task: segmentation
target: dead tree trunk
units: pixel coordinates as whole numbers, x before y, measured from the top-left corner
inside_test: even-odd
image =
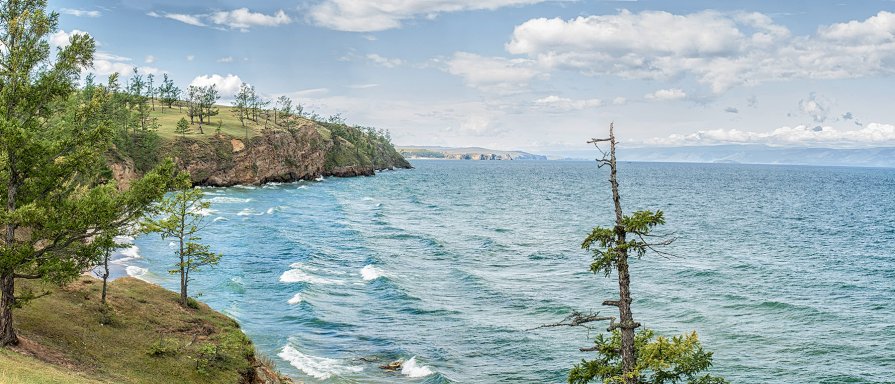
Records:
[[[604,305],[619,307],[619,322],[611,325],[609,330],[619,328],[621,335],[621,353],[623,369],[626,384],[635,384],[640,381],[632,374],[635,368],[634,330],[641,325],[634,321],[631,309],[630,279],[628,261],[628,253],[626,247],[619,247],[617,251],[616,262],[618,276],[619,294],[619,300],[608,300],[603,302]],[[625,244],[627,233],[624,225],[617,180],[616,142],[614,134],[614,126],[610,123],[610,135],[608,139],[595,139],[590,142],[596,143],[608,141],[610,145],[609,158],[604,160],[604,164],[608,164],[610,168],[610,178],[616,221],[614,229],[616,244]]]

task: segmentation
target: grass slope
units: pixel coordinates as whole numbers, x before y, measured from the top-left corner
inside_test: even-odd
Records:
[[[23,341],[17,350],[64,369],[47,367],[46,363],[8,351],[0,353],[0,383],[214,383],[241,383],[246,373],[251,371],[254,348],[235,321],[200,303],[196,309],[181,307],[176,301],[178,294],[133,278],[122,278],[111,283],[109,289],[109,311],[104,311],[99,303],[101,281],[85,276],[64,288],[47,288],[31,282],[19,282],[20,287],[38,292],[48,289],[49,295],[35,300],[15,312],[16,325]]]
[[[218,127],[221,133],[238,138],[244,138],[247,134],[250,138],[259,135],[265,127],[265,121],[264,117],[259,117],[257,123],[247,119],[244,127],[235,114],[231,106],[218,105],[219,113],[211,118],[206,124],[202,125],[202,132],[200,132],[198,118],[194,119],[196,123],[191,125],[186,137],[201,139],[210,137],[216,134]],[[176,124],[182,117],[189,121],[186,107],[180,108],[176,105],[170,108],[157,103],[154,110],[150,113],[151,117],[156,118],[159,125],[157,132],[162,139],[172,140],[180,136],[176,131]],[[267,128],[284,128],[284,126],[273,123],[273,115],[267,123]],[[311,121],[303,118],[297,118],[296,124],[307,123]],[[325,128],[317,126],[319,130]]]
[[[85,375],[66,371],[56,366],[16,352],[7,350],[0,350],[0,384],[98,384],[102,382],[85,377]]]

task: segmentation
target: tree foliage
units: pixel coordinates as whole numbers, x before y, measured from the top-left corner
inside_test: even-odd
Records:
[[[45,12],[46,0],[23,0],[0,2],[0,69],[0,152],[0,195],[3,201],[0,219],[3,239],[0,245],[0,345],[16,344],[17,339],[13,325],[12,309],[25,304],[30,297],[27,291],[16,297],[15,279],[42,279],[49,282],[64,283],[79,275],[85,268],[94,265],[103,251],[103,242],[89,240],[105,236],[143,214],[149,205],[163,195],[175,170],[169,161],[133,184],[127,192],[121,192],[106,176],[105,153],[111,148],[113,133],[109,115],[104,114],[115,96],[111,89],[90,83],[90,89],[76,93],[76,84],[82,70],[90,66],[95,48],[94,40],[84,33],[71,35],[68,46],[58,49],[53,58],[47,38],[57,30],[58,14]]]
[[[203,212],[210,208],[210,203],[203,200],[203,193],[201,189],[189,187],[189,180],[183,180],[182,189],[172,193],[157,206],[156,217],[150,217],[143,222],[143,228],[146,233],[155,232],[160,234],[163,239],[173,239],[177,241],[177,246],[175,252],[176,259],[175,268],[168,271],[173,274],[178,274],[180,278],[180,299],[182,305],[188,306],[188,286],[191,279],[190,273],[200,271],[203,267],[216,265],[220,259],[221,255],[210,251],[209,246],[201,243],[200,232],[209,224]]]
[[[582,362],[574,367],[570,372],[568,380],[569,384],[585,384],[599,378],[603,383],[624,383],[627,377],[636,377],[636,382],[653,384],[672,383],[701,384],[723,384],[727,383],[723,378],[700,373],[711,367],[712,353],[704,351],[696,332],[671,337],[657,336],[652,330],[644,329],[637,332],[635,339],[635,350],[636,364],[633,372],[627,375],[623,371],[621,357],[619,351],[621,347],[621,335],[619,331],[614,331],[607,337],[603,334],[598,335],[595,341],[596,359]]]

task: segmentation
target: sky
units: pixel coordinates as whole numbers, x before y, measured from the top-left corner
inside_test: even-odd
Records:
[[[227,100],[244,81],[271,99],[285,94],[308,110],[326,116],[340,113],[349,123],[388,129],[397,145],[477,146],[554,153],[587,149],[587,138],[604,136],[611,121],[621,142],[633,146],[678,146],[732,144],[759,144],[788,147],[866,148],[895,146],[895,1],[727,1],[471,0],[274,0],[270,1],[188,0],[49,0],[49,8],[60,13],[60,30],[50,38],[52,46],[64,45],[71,33],[89,33],[99,43],[93,70],[101,80],[113,72],[167,73],[179,86],[217,84]]]

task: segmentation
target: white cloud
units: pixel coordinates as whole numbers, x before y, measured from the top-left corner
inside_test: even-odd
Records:
[[[145,57],[145,63],[150,64],[154,63],[156,61],[156,57],[152,55],[149,55]]]
[[[195,56],[193,55],[187,55],[186,58],[187,61],[193,61],[195,58]]]
[[[547,107],[563,111],[579,110],[599,107],[603,105],[602,100],[594,98],[595,99],[583,99],[577,100],[561,97],[555,95],[551,95],[534,101],[536,105]]]
[[[235,59],[231,56],[226,56],[228,57],[223,57],[218,59],[217,62],[220,63],[232,63],[234,60]]]
[[[221,11],[213,13],[208,17],[211,22],[215,24],[245,31],[254,26],[277,26],[291,23],[292,19],[282,10],[277,11],[274,15],[266,15],[262,13],[252,12],[247,8],[241,8],[236,10],[226,11]]]
[[[60,30],[49,35],[49,43],[51,47],[61,48],[65,48],[70,44],[70,40],[71,36],[76,35],[89,35],[87,32],[75,29],[74,29],[67,33],[65,30]]]
[[[395,58],[389,58],[376,54],[368,54],[366,57],[369,61],[381,66],[388,68],[394,68],[403,64],[404,64],[403,60]]]
[[[215,85],[222,96],[226,98],[235,95],[239,90],[240,86],[243,82],[237,75],[229,74],[225,76],[222,76],[218,74],[214,74],[210,75],[204,75],[195,77],[190,84],[192,86],[206,86]]]
[[[355,89],[366,89],[378,87],[381,84],[373,83],[369,83],[367,84],[359,84],[349,85],[348,88]]]
[[[266,26],[270,27],[288,24],[293,20],[282,9],[271,15],[250,11],[247,7],[228,11],[219,11],[208,14],[187,14],[150,12],[146,15],[153,17],[161,17],[179,21],[186,24],[203,27],[211,25],[244,31],[248,31],[251,27],[258,26]]]
[[[62,8],[60,13],[71,15],[78,17],[87,17],[96,18],[102,16],[100,11],[93,10],[87,11],[89,10],[72,9],[66,8]]]
[[[801,146],[811,146],[818,145],[839,147],[844,146],[888,146],[895,145],[895,125],[887,124],[871,123],[859,129],[851,130],[841,130],[831,127],[810,127],[802,125],[794,127],[782,127],[769,132],[755,132],[736,130],[722,130],[722,129],[703,131],[685,135],[674,134],[666,138],[654,138],[645,143],[656,145],[672,145],[676,146],[685,145],[734,144],[759,144]]]
[[[318,25],[336,30],[356,32],[369,32],[400,28],[403,22],[421,16],[431,19],[442,13],[455,12],[470,10],[493,10],[501,7],[534,4],[546,0],[381,0],[377,1],[359,0],[325,0],[310,10],[310,17]]]
[[[178,21],[190,25],[202,27],[207,25],[201,21],[201,15],[178,14],[174,13],[168,13],[160,14],[153,11],[146,14],[152,17],[162,18],[166,18]]]
[[[471,53],[463,52],[456,52],[452,58],[446,62],[447,66],[446,71],[451,74],[462,77],[467,85],[473,87],[485,90],[500,92],[509,92],[525,86],[532,79],[541,74],[535,62],[527,59],[510,59],[498,57],[486,57]]]
[[[824,27],[819,28],[818,35],[823,38],[827,39],[847,42],[866,43],[870,44],[892,42],[895,34],[895,13],[883,11],[863,21],[858,21],[854,20],[844,23],[839,23]]]
[[[623,105],[627,103],[627,99],[624,97],[616,97],[615,99],[614,97],[612,104],[617,105]]]
[[[512,54],[525,55],[547,68],[570,69],[593,75],[603,74],[636,79],[666,79],[689,76],[708,86],[715,92],[722,92],[734,86],[751,85],[774,80],[803,79],[831,79],[852,78],[895,73],[895,14],[883,11],[865,20],[821,26],[814,35],[793,36],[788,29],[761,13],[724,13],[708,11],[680,15],[658,11],[631,12],[624,10],[617,14],[581,17],[570,19],[531,19],[517,26],[505,48]]]
[[[646,94],[644,97],[649,100],[664,101],[671,101],[684,99],[688,96],[684,91],[680,89],[675,88],[673,89],[661,89],[656,91],[652,93]]]
[[[93,67],[90,71],[98,75],[107,76],[113,73],[118,73],[123,77],[129,77],[136,67],[139,73],[144,75],[151,74],[158,74],[161,72],[158,68],[150,66],[136,66],[131,58],[113,54],[106,52],[96,52],[94,56]]]

